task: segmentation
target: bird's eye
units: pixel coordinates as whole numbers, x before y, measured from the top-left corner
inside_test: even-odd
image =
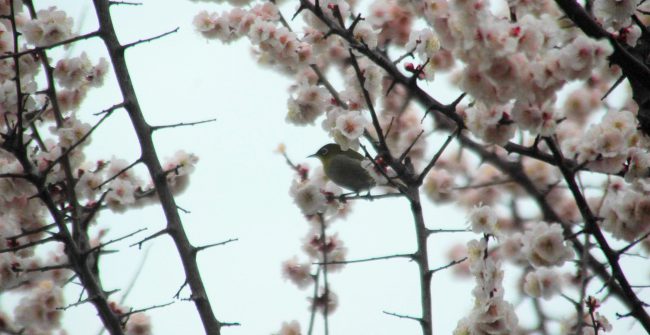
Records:
[[[328,151],[327,149],[323,148],[321,151],[321,155],[327,155]]]

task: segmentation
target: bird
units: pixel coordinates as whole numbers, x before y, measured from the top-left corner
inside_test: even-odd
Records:
[[[316,153],[307,157],[316,157],[321,161],[325,175],[333,182],[339,186],[359,194],[359,191],[368,190],[375,185],[375,181],[369,173],[361,164],[364,159],[363,155],[351,149],[346,150],[342,150],[339,144],[333,143],[329,143],[320,148]]]

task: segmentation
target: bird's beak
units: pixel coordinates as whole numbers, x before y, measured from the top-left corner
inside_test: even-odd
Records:
[[[317,153],[310,155],[305,158],[317,157]]]

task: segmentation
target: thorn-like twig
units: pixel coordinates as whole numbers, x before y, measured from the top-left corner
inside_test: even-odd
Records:
[[[162,235],[164,235],[168,233],[170,231],[166,228],[165,228],[151,235],[136,243],[129,245],[129,247],[138,246],[138,249],[141,249],[143,244],[148,241],[156,238]]]
[[[104,243],[102,243],[90,249],[86,252],[86,254],[90,254],[98,251],[106,246],[123,240],[133,236],[143,231],[147,230],[147,228],[141,228],[131,233],[115,239],[113,239]]]
[[[140,309],[133,310],[119,315],[120,318],[127,318],[134,314],[145,312],[149,310],[157,309],[165,307],[172,305],[176,301],[172,301],[164,304],[155,305],[148,307]]]
[[[337,261],[331,261],[326,263],[324,262],[319,262],[311,263],[316,265],[337,264],[348,264],[359,263],[370,262],[379,260],[383,260],[399,258],[407,258],[411,259],[415,256],[412,254],[395,254],[393,255],[381,256],[362,259],[351,260]]]
[[[109,5],[124,5],[139,6],[143,4],[140,2],[133,2],[123,1],[119,1],[111,0],[113,1],[109,1]]]
[[[193,122],[184,122],[173,124],[168,125],[152,126],[150,128],[152,132],[163,129],[169,128],[173,128],[189,126],[193,126],[202,124],[207,123],[214,122],[217,120],[215,118],[211,119]]]
[[[404,160],[409,153],[410,151],[420,138],[424,132],[424,130],[421,130],[418,134],[400,156],[398,159],[398,163],[399,162],[405,161]]]
[[[197,247],[194,248],[194,252],[195,254],[206,249],[218,246],[220,246],[233,242],[240,240],[237,238],[232,238],[225,241],[220,242],[211,244],[209,244]]]
[[[0,58],[0,60],[11,58],[15,58],[23,56],[29,54],[33,54],[41,52],[50,49],[65,45],[69,45],[75,42],[88,39],[95,37],[99,35],[99,31],[95,31],[83,35],[79,35],[72,38],[48,45],[25,50],[19,52],[3,54]]]
[[[185,280],[173,297],[176,299],[180,299],[180,294],[184,287],[186,287],[188,284],[188,282],[186,278]]]
[[[441,233],[462,233],[471,232],[471,230],[467,229],[428,229],[427,232],[428,235],[436,234]]]
[[[59,239],[55,235],[39,240],[30,242],[20,245],[3,249],[0,249],[0,254],[10,252],[17,252],[17,251],[25,249],[39,245],[45,244],[52,241],[56,241]],[[9,240],[12,241],[16,241],[14,240]]]
[[[150,42],[164,37],[171,34],[178,32],[179,28],[180,27],[176,27],[176,28],[167,32],[154,36],[150,38],[137,40],[137,41],[123,45],[122,48],[124,50],[137,45]]]
[[[120,176],[123,173],[129,170],[139,163],[141,163],[143,158],[139,158],[124,168],[119,171],[114,175],[109,178],[94,188],[95,190],[99,189],[105,185],[109,183]]]
[[[119,108],[123,107],[123,104],[117,104],[104,111],[105,115],[82,136],[73,144],[69,147],[64,150],[56,159],[49,163],[42,173],[46,175],[50,172],[53,167],[60,163],[63,159],[67,158],[72,151],[80,145],[85,142],[88,137],[111,115],[113,111]]]
[[[423,320],[420,318],[407,315],[399,314],[393,312],[383,311],[381,311],[385,314],[399,318],[406,319],[408,319],[420,322]]]
[[[449,135],[443,145],[434,156],[421,173],[418,177],[417,180],[418,185],[421,185],[423,183],[424,179],[428,173],[433,167],[452,140],[455,137],[460,133],[460,126],[455,131]]]
[[[437,272],[443,270],[461,263],[468,259],[466,258],[468,257],[463,257],[463,258],[450,262],[450,263],[440,267],[429,270],[429,273],[432,275]]]
[[[600,100],[603,101],[608,97],[611,92],[626,79],[626,77],[625,75],[621,75],[615,82],[601,98]]]
[[[639,238],[628,244],[628,245],[621,249],[616,252],[620,255],[625,254],[625,253],[636,245],[644,240],[650,236],[650,232],[647,232]]]

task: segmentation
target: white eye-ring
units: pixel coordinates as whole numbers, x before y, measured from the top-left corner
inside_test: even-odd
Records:
[[[321,150],[321,154],[323,155],[327,155],[328,151],[328,150],[324,148]]]

